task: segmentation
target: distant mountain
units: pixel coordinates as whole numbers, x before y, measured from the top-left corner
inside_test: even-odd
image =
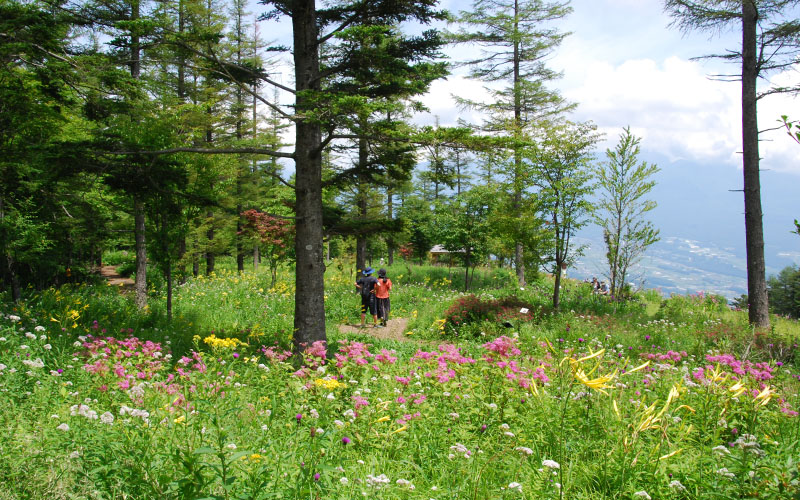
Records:
[[[744,233],[743,196],[741,190],[742,181],[741,170],[727,165],[698,165],[683,161],[670,162],[666,158],[652,155],[643,155],[646,161],[658,164],[661,170],[657,175],[657,184],[650,196],[659,204],[650,218],[661,231],[661,240],[650,249],[634,273],[635,283],[643,282],[646,288],[659,288],[665,293],[694,293],[701,290],[721,294],[731,299],[747,292]],[[787,265],[800,264],[800,236],[791,233],[794,218],[800,218],[800,176],[772,171],[763,171],[762,176],[762,200],[764,215],[765,251],[768,275],[775,274]],[[569,274],[575,278],[603,276],[605,265],[605,251],[598,226],[591,225],[579,233],[576,243],[589,245],[585,255]]]

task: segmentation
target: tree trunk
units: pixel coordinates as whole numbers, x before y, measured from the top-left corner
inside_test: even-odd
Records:
[[[560,307],[560,289],[562,272],[561,263],[557,261],[555,272],[555,281],[553,297],[553,306],[554,310],[558,311]]]
[[[212,249],[210,248],[213,243],[215,235],[215,231],[213,227],[213,212],[209,211],[207,214],[207,218],[211,220],[211,225],[207,232],[208,246],[205,254],[206,260],[206,275],[210,275],[215,269],[215,256]]]
[[[395,243],[394,238],[390,235],[387,239],[387,251],[388,255],[387,264],[392,267],[394,261],[394,257]],[[393,220],[393,191],[390,186],[387,190],[387,216],[389,220]]]
[[[253,248],[253,262],[254,272],[257,272],[259,267],[259,258],[260,260],[259,251],[259,245],[256,243]]]
[[[321,129],[319,124],[300,119],[296,125],[295,157],[296,177],[295,185],[296,197],[296,281],[294,335],[293,340],[296,353],[317,340],[325,341],[324,281],[322,205],[322,184]],[[303,95],[303,91],[318,90],[320,86],[319,77],[318,33],[315,4],[315,0],[295,0],[292,13],[293,33],[293,51],[297,94],[296,101],[297,112],[301,117],[308,107],[314,106]]]
[[[520,140],[521,120],[521,99],[519,86],[521,81],[520,72],[520,63],[521,57],[519,45],[519,41],[514,41],[513,52],[514,118],[514,131],[515,139]],[[521,218],[521,211],[522,189],[520,180],[522,165],[522,153],[517,145],[514,150],[513,197],[513,204],[514,216],[519,219]],[[515,242],[514,262],[519,286],[522,287],[526,286],[523,247],[521,242],[516,237]],[[519,6],[517,1],[515,1],[514,8],[515,19],[519,12]],[[514,25],[514,33],[518,32],[518,22],[515,20]]]
[[[143,201],[135,194],[134,199],[135,245],[136,259],[135,299],[136,305],[140,310],[145,308],[147,304],[147,257],[145,237],[145,210]]]
[[[179,276],[179,284],[185,284],[186,280],[186,270],[185,265],[184,258],[186,251],[186,238],[187,237],[183,236],[180,243],[178,260],[179,262],[178,272]]]
[[[166,264],[166,281],[167,295],[166,304],[167,316],[168,320],[172,321],[172,301],[173,297],[172,282],[172,271],[171,260],[168,256]]]
[[[366,256],[367,236],[359,233],[356,237],[356,267],[358,271],[357,277],[361,277],[361,272],[365,268],[367,255]],[[358,211],[357,218],[362,221],[366,220],[367,214],[367,203],[366,182],[359,180],[358,188],[356,196],[357,207]],[[365,168],[368,160],[367,143],[365,138],[359,138],[359,167]]]
[[[240,215],[237,221],[237,233],[236,238],[237,258],[236,256],[237,264],[237,269],[239,273],[244,272],[244,250],[243,237],[240,233],[242,229],[241,217]],[[241,204],[236,208],[241,212]]]
[[[742,4],[742,28],[743,33],[742,50],[742,131],[745,219],[747,266],[749,309],[749,322],[756,326],[766,328],[770,325],[765,269],[763,227],[760,186],[756,83],[758,75],[756,50],[757,44],[757,25],[758,13],[752,0],[744,0]]]
[[[193,254],[192,268],[193,272],[193,275],[196,279],[199,275],[199,255],[196,253]]]

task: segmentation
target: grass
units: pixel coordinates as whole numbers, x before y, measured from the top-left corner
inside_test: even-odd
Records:
[[[217,274],[190,280],[175,290],[175,318],[169,323],[163,312],[164,290],[151,289],[149,310],[139,314],[129,297],[107,286],[76,285],[29,294],[24,302],[0,309],[0,479],[4,485],[0,498],[288,498],[487,499],[708,498],[712,491],[721,498],[790,498],[798,495],[799,455],[797,321],[774,317],[771,331],[755,332],[747,326],[745,312],[731,311],[716,298],[704,296],[661,298],[649,292],[622,303],[591,295],[585,285],[570,282],[563,291],[561,313],[549,311],[550,281],[544,276],[520,290],[507,270],[476,271],[476,297],[484,302],[512,295],[542,311],[533,321],[512,320],[510,329],[493,320],[457,328],[443,327],[444,311],[464,295],[456,269],[398,265],[391,267],[393,314],[409,318],[410,342],[375,341],[364,347],[363,338],[339,333],[338,324],[357,321],[359,301],[347,263],[332,262],[326,273],[327,361],[309,352],[303,368],[280,361],[281,348],[289,345],[293,307],[293,276],[284,268],[274,289],[267,274],[235,273],[233,260],[220,259]],[[113,337],[100,345],[93,337]]]

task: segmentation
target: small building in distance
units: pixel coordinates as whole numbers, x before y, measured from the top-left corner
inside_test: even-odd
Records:
[[[436,245],[429,250],[429,259],[432,265],[447,266],[454,266],[454,254],[464,253],[464,250],[459,250],[455,252],[450,252],[441,245]]]

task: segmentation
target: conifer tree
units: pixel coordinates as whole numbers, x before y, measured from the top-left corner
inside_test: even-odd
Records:
[[[453,42],[479,45],[480,54],[464,63],[470,68],[470,77],[486,82],[502,82],[502,88],[486,87],[491,97],[487,102],[460,98],[458,103],[484,112],[487,116],[486,122],[476,127],[493,135],[502,135],[511,139],[509,147],[512,153],[502,164],[511,198],[512,215],[521,221],[526,188],[530,187],[528,176],[524,170],[521,139],[525,136],[525,129],[537,126],[537,122],[552,119],[570,108],[557,91],[547,88],[547,84],[560,75],[545,66],[544,59],[567,36],[551,26],[553,22],[563,18],[571,11],[568,2],[535,0],[475,0],[470,11],[461,11],[458,22],[466,26],[452,35]],[[512,233],[515,240],[514,262],[520,287],[525,285],[524,249],[518,229]]]
[[[800,19],[791,17],[800,0],[665,0],[665,10],[674,18],[674,24],[684,31],[699,30],[715,34],[726,28],[741,30],[742,42],[740,47],[726,50],[723,54],[708,55],[703,57],[716,58],[739,65],[739,72],[719,78],[741,82],[743,183],[749,308],[749,323],[761,327],[768,327],[770,322],[766,277],[760,179],[759,132],[757,116],[757,103],[761,98],[774,93],[799,92],[800,85],[773,88],[759,93],[757,87],[758,78],[767,78],[770,73],[787,69],[796,64],[800,49]]]

